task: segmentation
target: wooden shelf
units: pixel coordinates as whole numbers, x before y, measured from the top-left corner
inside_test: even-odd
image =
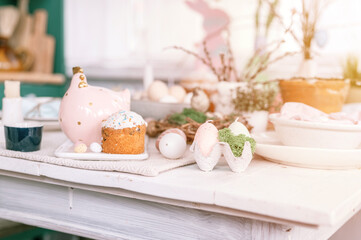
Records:
[[[61,74],[50,74],[46,73],[26,72],[0,72],[0,82],[2,82],[6,80],[15,80],[20,81],[24,83],[41,83],[46,84],[44,83],[53,84],[63,84],[65,81],[65,76]]]

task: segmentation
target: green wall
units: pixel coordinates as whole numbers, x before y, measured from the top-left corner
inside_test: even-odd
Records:
[[[63,9],[63,0],[29,0],[29,12],[32,13],[37,9],[42,8],[48,10],[48,34],[53,35],[56,40],[56,46],[54,64],[54,72],[57,73],[65,74],[64,46],[64,31],[63,16],[64,18]],[[61,85],[45,84],[21,84],[21,95],[24,96],[28,94],[33,93],[39,96],[45,96],[62,97],[65,92],[66,91],[69,79],[68,78],[66,83]],[[9,5],[16,5],[18,1],[14,0],[0,0],[0,6]],[[3,98],[4,86],[2,82],[0,85],[0,98]],[[0,106],[2,105],[0,101]]]

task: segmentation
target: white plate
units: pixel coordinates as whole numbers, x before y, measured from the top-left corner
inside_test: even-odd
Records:
[[[74,145],[70,140],[67,140],[66,142],[56,149],[55,153],[54,153],[56,157],[67,158],[80,160],[84,160],[115,161],[137,160],[143,160],[148,159],[149,155],[147,151],[148,139],[146,135],[145,142],[145,149],[144,153],[140,154],[118,154],[96,153],[92,152],[88,149],[86,153],[76,153],[73,151]]]
[[[309,168],[326,169],[348,169],[361,168],[361,148],[347,150],[335,149],[312,148],[289,146],[285,146],[280,143],[275,132],[267,132],[265,133],[253,135],[257,143],[255,153],[270,161],[287,165]]]

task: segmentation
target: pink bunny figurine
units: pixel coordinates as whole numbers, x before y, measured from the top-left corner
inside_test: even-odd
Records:
[[[193,10],[199,13],[203,18],[203,27],[205,31],[205,36],[203,40],[206,41],[207,46],[208,50],[211,54],[214,62],[215,67],[219,67],[220,65],[219,55],[221,52],[225,52],[226,47],[226,43],[222,36],[222,32],[226,30],[230,23],[230,18],[226,12],[222,10],[218,9],[212,8],[203,0],[199,0],[191,1],[187,0],[185,3]],[[201,45],[201,49],[203,48]]]

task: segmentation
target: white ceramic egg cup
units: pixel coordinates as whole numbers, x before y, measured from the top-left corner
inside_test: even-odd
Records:
[[[251,146],[250,142],[246,141],[244,145],[243,151],[241,157],[235,157],[228,143],[224,142],[219,142],[215,144],[210,154],[206,157],[203,156],[196,141],[194,141],[189,150],[194,153],[194,157],[199,168],[203,171],[207,172],[212,171],[215,166],[218,162],[223,154],[229,166],[232,171],[237,173],[245,171],[251,161],[253,157]]]

